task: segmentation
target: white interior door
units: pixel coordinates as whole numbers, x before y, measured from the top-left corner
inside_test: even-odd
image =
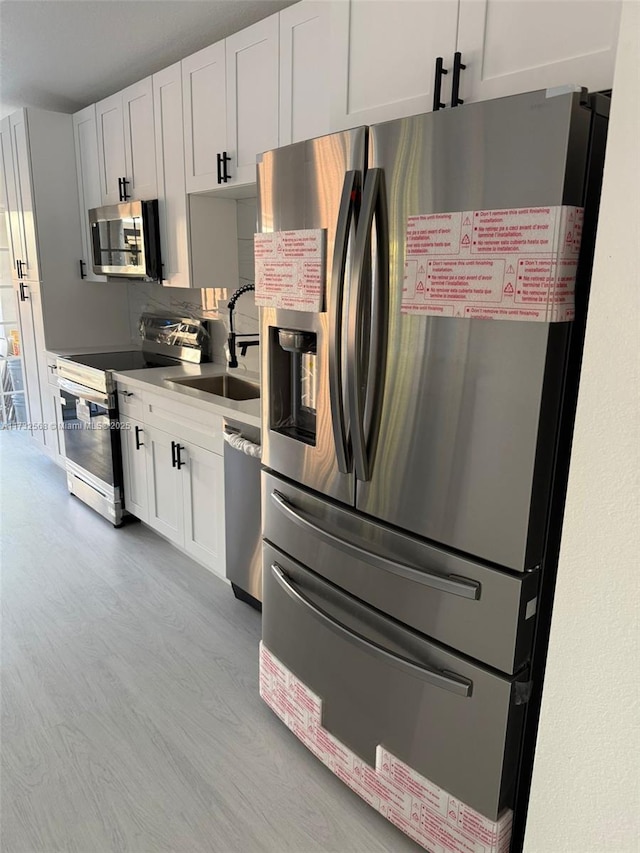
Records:
[[[532,0],[461,0],[457,47],[467,67],[461,76],[460,96],[466,101],[476,101],[569,84],[584,86],[593,91],[612,87],[621,5],[620,0],[555,0],[549,3]]]

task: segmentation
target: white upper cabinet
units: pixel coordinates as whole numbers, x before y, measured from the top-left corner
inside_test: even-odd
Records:
[[[186,189],[188,193],[205,191],[218,187],[218,157],[227,147],[226,84],[225,42],[220,41],[182,60],[181,67],[182,72]]]
[[[174,287],[186,287],[190,286],[189,275],[188,219],[186,189],[185,184],[182,82],[180,62],[152,76],[153,85],[158,204],[160,227],[160,240],[163,269],[162,279],[165,284]]]
[[[280,117],[279,144],[284,145],[321,136],[331,131],[330,111],[330,94],[328,79],[331,65],[330,40],[331,4],[325,0],[304,0],[281,11],[280,16]]]
[[[152,77],[147,78],[127,88],[122,94],[124,129],[126,176],[130,182],[128,193],[133,199],[153,199],[157,197],[153,103]]]
[[[331,37],[331,123],[334,130],[381,122],[431,110],[433,106],[435,60],[438,56],[451,57],[455,51],[458,14],[458,0],[436,0],[432,2],[397,2],[393,0],[335,0],[331,5],[332,22]]]
[[[620,0],[557,0],[550,2],[535,0],[461,0],[458,36],[458,47],[467,70],[461,74],[460,97],[466,101],[481,100],[569,84],[578,84],[592,91],[611,88],[612,84],[621,5]]]
[[[130,199],[151,199],[157,196],[152,81],[149,77],[98,103],[96,109],[98,140],[100,185],[102,205],[115,204]]]
[[[95,274],[93,268],[91,233],[88,216],[88,210],[101,206],[100,180],[95,105],[91,105],[73,115],[73,123],[77,176],[79,211],[81,226],[82,256],[79,260],[81,274],[89,281],[106,282],[106,277]]]
[[[275,14],[226,39],[227,132],[228,142],[226,152],[230,159],[223,164],[223,178],[227,175],[227,184],[256,183],[256,155],[279,146],[278,102],[279,98],[279,16]]]
[[[12,278],[17,279],[17,262],[22,254],[22,243],[20,218],[18,209],[17,192],[13,163],[10,120],[8,116],[0,121],[0,177],[2,181],[2,201],[5,212],[7,236],[11,262]]]
[[[122,96],[120,92],[103,100],[96,105],[96,112],[99,160],[99,170],[101,201],[103,205],[116,204],[123,200],[122,185],[122,179],[126,176],[122,103]]]
[[[9,118],[10,137],[12,152],[14,190],[12,191],[15,208],[10,214],[12,238],[14,249],[19,249],[20,254],[15,258],[14,273],[19,279],[30,281],[38,281],[40,277],[37,242],[30,156],[28,120],[26,108],[11,114]]]

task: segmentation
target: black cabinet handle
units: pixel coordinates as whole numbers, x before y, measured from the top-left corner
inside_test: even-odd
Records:
[[[178,443],[176,443],[176,454],[177,468],[180,469],[186,464],[181,458],[181,451],[186,449]]]
[[[123,200],[123,196],[122,183],[123,179],[122,178],[118,178],[118,183],[119,201],[122,202]]]
[[[217,163],[217,183],[220,184],[222,183],[222,157],[220,153],[216,153]]]
[[[463,99],[459,98],[460,74],[461,70],[465,70],[467,66],[461,62],[461,52],[455,52],[454,57],[452,85],[452,97],[451,106],[455,107],[464,103]]]
[[[137,451],[144,446],[144,443],[140,441],[140,435],[143,431],[140,427],[136,425],[135,428],[135,446]]]
[[[130,194],[128,193],[127,188],[130,182],[129,180],[124,177],[121,179],[122,183],[122,195],[121,200],[126,201],[130,198]]]
[[[24,273],[23,266],[25,266],[24,262],[20,260],[16,260],[16,264],[18,279],[23,279],[24,277]]]
[[[443,67],[443,57],[436,57],[434,88],[433,110],[436,111],[445,107],[445,103],[441,101],[442,76],[448,74],[448,70]]]
[[[176,458],[176,442],[172,440],[171,444],[172,462],[172,467],[175,468],[177,463]]]
[[[227,163],[231,161],[231,157],[230,157],[225,150],[222,154],[223,173],[222,180],[225,184],[232,176],[228,172],[227,167]]]
[[[21,282],[19,286],[20,290],[20,300],[24,302],[25,301],[30,298],[30,297],[26,295],[25,290],[25,284]]]
[[[81,258],[79,261],[80,277],[81,279],[85,279],[87,277],[85,271],[84,272],[85,263]]]

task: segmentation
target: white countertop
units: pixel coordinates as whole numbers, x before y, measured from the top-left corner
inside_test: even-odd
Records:
[[[239,401],[227,399],[192,387],[176,384],[166,380],[190,377],[202,377],[223,375],[227,374],[259,384],[259,375],[243,370],[227,370],[226,365],[214,363],[196,364],[185,363],[179,366],[150,368],[113,373],[116,381],[156,394],[214,413],[234,421],[258,428],[261,428],[261,399]]]

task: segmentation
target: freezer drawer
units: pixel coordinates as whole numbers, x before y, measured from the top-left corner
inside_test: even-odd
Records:
[[[263,471],[262,486],[263,537],[318,574],[376,608],[438,641],[506,673],[514,673],[527,662],[532,644],[539,572],[514,575],[493,569],[433,546],[332,503]]]
[[[263,640],[268,649],[323,701],[323,726],[373,767],[377,745],[383,746],[420,773],[490,819],[496,819],[501,809],[512,804],[514,780],[527,690],[523,675],[517,680],[504,677],[449,652],[382,615],[318,577],[265,542],[263,553]]]

